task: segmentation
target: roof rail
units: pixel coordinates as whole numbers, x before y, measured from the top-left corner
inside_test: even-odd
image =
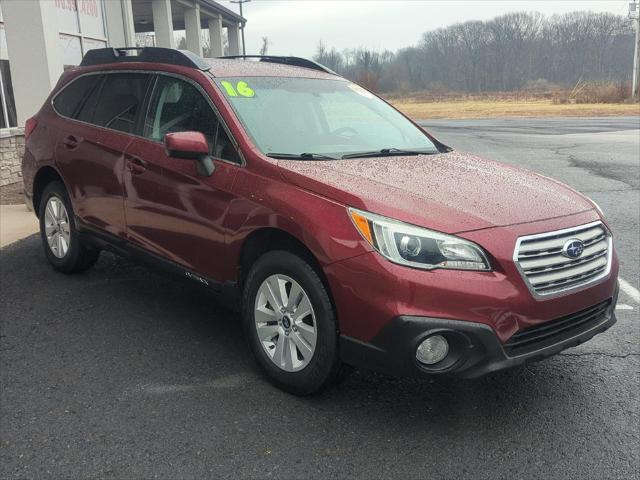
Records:
[[[190,51],[156,47],[130,47],[126,48],[103,48],[90,50],[84,55],[80,67],[108,64],[128,62],[162,63],[183,66],[197,69],[205,71],[210,69],[210,65],[206,64],[204,60]],[[128,52],[138,52],[133,55]]]
[[[255,55],[232,55],[228,56],[216,57],[223,59],[255,59],[261,62],[265,62],[283,64],[317,70],[334,75],[338,75],[337,73],[317,62],[307,59],[299,57],[287,56],[256,55]]]

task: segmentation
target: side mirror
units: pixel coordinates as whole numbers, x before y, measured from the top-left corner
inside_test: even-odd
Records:
[[[206,138],[203,133],[194,131],[167,133],[164,138],[164,143],[167,154],[172,157],[197,160],[197,167],[199,175],[209,176],[214,172],[215,167],[209,153],[209,146]]]

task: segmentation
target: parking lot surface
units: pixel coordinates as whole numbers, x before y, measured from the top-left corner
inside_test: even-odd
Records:
[[[637,478],[640,467],[640,351],[639,304],[640,117],[601,119],[434,121],[424,123],[440,140],[457,148],[528,168],[561,180],[595,199],[611,221],[621,262],[622,288],[617,323],[610,331],[544,362],[474,380],[400,380],[358,371],[338,386],[315,398],[296,398],[273,388],[258,374],[243,340],[237,315],[223,309],[190,283],[107,254],[88,273],[71,277],[57,274],[46,264],[37,235],[0,250],[0,478],[46,477],[175,478],[347,478]]]

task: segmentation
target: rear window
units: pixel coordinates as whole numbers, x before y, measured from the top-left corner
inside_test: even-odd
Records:
[[[88,94],[98,85],[101,75],[88,75],[76,79],[69,84],[57,95],[53,101],[53,105],[56,111],[61,115],[67,117],[73,117],[77,110],[83,98]]]

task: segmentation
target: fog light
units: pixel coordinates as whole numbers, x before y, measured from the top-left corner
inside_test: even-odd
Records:
[[[424,340],[419,346],[416,351],[416,357],[419,362],[426,365],[432,365],[438,363],[446,357],[449,351],[449,346],[447,341],[442,335],[433,335]]]

